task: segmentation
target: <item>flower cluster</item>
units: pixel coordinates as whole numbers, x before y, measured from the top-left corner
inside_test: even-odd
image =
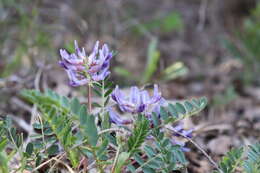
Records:
[[[79,86],[91,83],[97,81],[103,80],[110,74],[109,67],[110,61],[113,55],[113,54],[105,43],[100,49],[98,40],[91,53],[87,56],[84,48],[80,49],[76,41],[75,42],[75,53],[69,54],[66,50],[62,49],[60,50],[61,60],[59,63],[66,71],[69,77],[70,81],[70,85],[75,86]],[[127,96],[120,90],[117,85],[111,95],[112,99],[116,102],[120,110],[125,113],[136,114],[142,113],[144,115],[149,119],[151,119],[151,115],[153,111],[160,119],[160,108],[168,103],[163,99],[160,91],[159,93],[158,85],[154,85],[153,95],[149,95],[147,90],[140,89],[135,86],[131,87],[129,95]],[[183,125],[184,124],[180,124],[176,126],[170,126],[169,130],[171,130],[172,135],[175,136],[171,141],[173,145],[179,145],[183,151],[189,151],[189,148],[185,147],[185,142],[179,141],[176,137],[180,136],[184,136],[191,139],[193,130],[184,130]],[[121,116],[111,107],[107,108],[110,118],[110,122],[116,125],[125,125],[133,123],[133,119],[126,119]],[[147,139],[150,138],[152,139],[152,136],[148,136]]]
[[[158,104],[162,98],[161,94],[158,90],[158,85],[154,85],[154,93],[152,97],[149,96],[148,91],[138,89],[136,86],[132,87],[131,86],[130,96],[128,97],[126,97],[119,89],[117,85],[112,95],[112,98],[118,105],[121,111],[131,113],[133,114],[138,113],[144,113],[146,114],[153,111],[153,110]]]
[[[103,80],[110,74],[109,67],[110,61],[113,55],[113,54],[109,49],[107,45],[105,43],[100,49],[99,46],[99,42],[97,41],[91,53],[87,56],[85,51],[83,47],[81,50],[78,46],[77,42],[75,40],[75,53],[73,53],[69,54],[66,50],[62,49],[60,50],[61,60],[59,63],[66,71],[68,75],[70,81],[70,85],[73,86],[79,86],[91,83],[94,81],[98,81]]]

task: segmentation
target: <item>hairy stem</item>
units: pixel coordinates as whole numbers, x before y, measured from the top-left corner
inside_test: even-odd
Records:
[[[88,88],[88,113],[91,113],[92,111],[92,103],[91,96],[92,98],[91,90],[91,86],[89,83]]]

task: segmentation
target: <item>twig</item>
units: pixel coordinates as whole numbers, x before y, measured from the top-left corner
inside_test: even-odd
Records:
[[[49,170],[49,172],[53,172],[52,171],[57,164],[59,162],[55,162]],[[57,158],[63,157],[62,156],[61,154],[60,157]]]
[[[89,171],[96,162],[96,160],[95,160],[87,167],[87,171],[88,169]]]
[[[200,144],[198,144],[194,141],[188,137],[177,131],[173,129],[166,126],[167,129],[174,132],[175,133],[181,136],[186,139],[190,142],[206,156],[204,157],[208,157],[207,158],[216,169],[221,173],[223,173],[223,171],[219,168],[217,163],[211,158],[203,148],[198,145]]]
[[[100,135],[104,133],[109,132],[117,131],[123,133],[124,131],[120,129],[116,128],[109,128],[111,129],[106,129],[99,132],[98,135]]]
[[[112,167],[111,172],[114,173],[115,171],[116,164],[117,164],[120,151],[121,148],[119,144],[119,146],[117,150],[116,154]]]
[[[73,169],[67,164],[64,162],[56,158],[54,158],[55,161],[60,163],[64,165],[69,171],[70,173],[74,173]]]
[[[44,162],[34,169],[31,171],[33,172],[37,171],[39,169],[52,161],[58,158],[58,157],[62,157],[66,154],[64,153],[62,153]]]

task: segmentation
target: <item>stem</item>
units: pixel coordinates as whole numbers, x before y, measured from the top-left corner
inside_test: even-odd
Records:
[[[104,112],[105,102],[105,85],[104,87],[105,83],[104,85],[104,80],[102,80],[102,118],[104,116]]]
[[[114,173],[115,172],[115,168],[118,161],[118,159],[120,152],[120,148],[121,150],[120,144],[117,150],[116,154],[112,167],[111,172]]]
[[[88,84],[88,113],[91,113],[92,111],[92,103],[91,99],[92,95],[91,92],[91,86],[92,85]]]

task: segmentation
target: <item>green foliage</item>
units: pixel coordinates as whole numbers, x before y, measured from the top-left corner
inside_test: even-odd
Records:
[[[250,146],[249,147],[249,151],[247,153],[247,160],[244,161],[243,166],[244,169],[246,173],[258,173],[260,169],[260,145],[258,142],[257,144]]]
[[[54,155],[58,153],[58,148],[56,144],[54,144],[56,140],[62,145],[64,149],[67,153],[73,166],[76,167],[79,163],[79,157],[75,157],[79,154],[79,148],[71,148],[77,144],[75,143],[81,140],[92,146],[96,145],[98,140],[97,129],[95,122],[94,116],[87,113],[87,109],[84,105],[80,105],[79,101],[75,98],[71,100],[63,96],[59,96],[58,94],[54,92],[49,90],[43,94],[37,91],[33,90],[25,90],[22,94],[23,96],[33,103],[37,105],[42,114],[44,122],[44,126],[47,127],[45,130],[46,133],[48,128],[50,134],[55,134],[56,139],[51,136],[44,134],[44,138],[52,144],[47,150],[48,155]],[[81,136],[75,136],[73,133],[72,128],[77,124],[73,124],[79,120],[79,129],[81,129]],[[35,127],[40,127],[41,129],[41,124],[35,124]],[[42,147],[47,144],[41,143]]]
[[[221,162],[220,163],[220,169],[225,173],[230,173],[234,172],[237,167],[241,164],[241,159],[243,152],[243,148],[239,148],[237,149],[233,149],[227,153],[227,155],[223,157]]]
[[[179,170],[187,164],[184,154],[181,147],[171,142],[171,137],[166,136],[165,133],[160,130],[161,129],[168,124],[193,115],[204,109],[208,101],[204,98],[200,98],[198,99],[194,99],[190,101],[186,100],[182,102],[177,102],[174,104],[170,104],[165,107],[161,107],[160,114],[163,121],[159,120],[157,113],[153,113],[151,118],[154,126],[152,128],[148,125],[149,135],[153,137],[154,141],[152,145],[145,143],[143,147],[135,152],[133,156],[134,161],[139,164],[137,165],[128,164],[127,169],[132,172],[137,172],[141,171],[146,172],[170,172],[174,170]],[[133,146],[134,141],[138,141],[136,137],[131,136],[128,141]],[[142,136],[137,133],[141,134],[141,130],[139,128],[135,128],[134,130],[136,134],[135,136]],[[141,144],[137,145],[141,147]],[[143,121],[137,120],[141,122]]]
[[[167,69],[163,70],[162,74],[160,75],[162,79],[162,80],[166,81],[173,80],[179,77],[186,75],[188,72],[188,68],[181,62],[176,62],[171,65],[165,68]]]
[[[134,165],[128,165],[128,170],[132,172],[137,172],[142,170],[144,172],[166,172],[164,173],[170,172],[173,170],[179,170],[181,166],[181,165],[185,165],[187,162],[184,155],[183,151],[182,151],[180,146],[172,144],[171,139],[172,138],[165,137],[163,132],[160,132],[159,129],[154,128],[151,135],[154,137],[155,141],[154,140],[154,145],[145,145],[142,150],[141,155],[137,153],[134,156],[134,160],[140,165],[137,167],[132,166]]]
[[[142,143],[144,142],[147,135],[149,131],[149,121],[143,116],[141,117],[140,117],[135,126],[132,134],[129,138],[128,143],[128,151],[131,155],[136,152],[138,151],[139,147],[141,147]]]
[[[148,47],[147,56],[147,61],[145,69],[144,74],[142,81],[145,83],[149,81],[150,81],[151,78],[156,71],[158,66],[158,64],[160,57],[160,53],[157,49],[157,45],[158,43],[157,39],[152,39]]]
[[[260,144],[258,143],[253,145],[252,145],[247,148],[248,147],[235,148],[230,151],[224,156],[219,164],[219,167],[223,173],[235,173],[236,171],[236,169],[241,169],[246,173],[258,173],[260,169]],[[220,173],[217,171],[213,172],[216,173]],[[245,157],[242,156],[246,155],[245,156]]]
[[[185,100],[182,102],[170,103],[165,107],[161,107],[160,113],[162,117],[163,120],[167,122],[169,121],[172,122],[172,120],[177,121],[182,119],[196,114],[202,110],[204,109],[207,104],[207,99],[204,97],[201,98],[189,100]]]
[[[85,106],[83,106],[80,110],[80,124],[81,128],[86,135],[90,145],[95,146],[96,146],[98,139],[98,135],[97,128],[95,124],[95,119],[93,115],[89,115]]]
[[[124,152],[120,153],[120,154],[118,158],[118,161],[116,165],[114,173],[121,173],[121,171],[122,167],[126,164],[125,163],[129,157],[130,155],[131,154],[127,152]]]

